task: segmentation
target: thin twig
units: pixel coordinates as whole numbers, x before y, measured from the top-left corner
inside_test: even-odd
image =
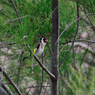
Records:
[[[49,49],[51,56],[53,56],[54,62],[55,64],[55,59],[54,54],[51,49],[48,42],[47,41],[47,45]]]
[[[85,3],[84,5],[84,12],[86,15],[91,25],[93,30],[94,30],[94,34],[95,32],[95,27],[91,21],[91,20],[87,14],[85,7]]]
[[[4,12],[6,11],[1,11],[0,9],[0,13],[1,13],[5,16],[9,18],[11,18]]]
[[[72,44],[69,51],[67,53],[63,60],[61,61],[61,63],[59,64],[59,67],[62,65],[69,54],[71,50],[73,47],[77,35],[78,33],[78,29],[79,29],[79,20],[77,20],[77,30],[76,30],[76,33],[73,41],[72,41]],[[81,17],[79,17],[79,5],[77,4],[77,19]],[[77,2],[78,3],[78,2]]]
[[[49,85],[49,78],[47,84],[47,85],[45,89],[44,91],[44,95],[46,95],[47,87],[49,87],[51,86],[47,86]]]
[[[24,90],[30,88],[37,88],[42,87],[40,86],[31,86],[27,87],[20,90]],[[43,87],[49,87],[51,86],[41,86]]]
[[[20,69],[22,61],[22,56],[24,52],[23,51],[22,49],[21,58],[20,56],[20,61],[18,73],[17,82],[17,87],[19,83],[19,81]]]
[[[58,57],[64,48],[65,46],[65,44],[64,44],[60,51],[58,55]]]
[[[95,44],[95,41],[91,40],[78,39],[76,39],[75,42],[86,42],[91,44]],[[59,43],[62,44],[67,44],[72,42],[73,40],[69,41],[67,41],[63,43]]]
[[[56,45],[59,39],[66,30],[73,24],[77,21],[78,21],[84,17],[90,15],[94,15],[95,13],[90,13],[85,15],[84,15],[78,18],[67,26],[62,32],[59,36],[55,44]]]
[[[17,63],[19,59],[21,54],[19,54],[19,55],[14,68],[13,73],[14,74],[17,64]]]
[[[19,18],[21,17],[14,19],[15,20],[11,20],[7,23],[12,22],[18,31],[20,30],[16,27],[16,26],[14,22],[14,21],[20,19],[25,17],[23,17]],[[7,16],[10,20],[12,18],[10,16],[6,14],[1,11],[3,15]]]
[[[78,69],[76,65],[75,54],[75,50],[73,48],[73,57],[74,63],[73,61],[74,65],[74,67],[77,71]]]
[[[80,63],[80,67],[81,66],[87,53],[88,51],[89,45],[88,48],[87,48],[85,53],[84,54],[82,59]]]
[[[13,5],[14,8],[17,16],[19,18],[19,14],[18,13],[14,2],[12,1],[14,0],[10,0]],[[18,19],[20,23],[21,25],[21,20],[22,19]]]
[[[83,41],[93,44],[94,43],[95,45],[95,41],[91,40],[88,40],[78,39],[75,41]]]
[[[42,68],[42,77],[41,86],[40,90],[39,95],[41,95],[43,83],[44,81],[44,70]],[[44,53],[42,53],[42,63],[44,66]]]
[[[29,16],[30,15],[27,15],[17,18],[11,20],[7,23],[13,22],[18,20]]]

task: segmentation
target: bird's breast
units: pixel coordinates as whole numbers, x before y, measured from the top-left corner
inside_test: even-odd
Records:
[[[40,46],[36,53],[38,56],[42,54],[44,49],[44,46],[40,44]]]
[[[42,49],[43,49],[43,45],[42,42],[40,46],[41,48]]]

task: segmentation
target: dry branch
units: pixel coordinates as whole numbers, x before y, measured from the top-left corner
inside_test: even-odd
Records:
[[[14,2],[12,1],[14,0],[10,0],[13,5],[14,8],[17,16],[19,18],[19,14],[18,13]],[[18,19],[20,23],[21,25],[21,20],[22,19]]]
[[[34,57],[41,67],[51,78],[56,79],[56,78],[47,68],[43,65],[35,54],[34,53]]]
[[[22,18],[28,17],[30,15],[27,15],[17,18],[10,20],[8,23],[16,21]]]
[[[23,95],[21,93],[15,84],[10,78],[4,70],[3,69],[3,73],[2,71],[2,67],[0,65],[0,70],[3,74],[10,83],[14,88],[18,94],[19,95]]]

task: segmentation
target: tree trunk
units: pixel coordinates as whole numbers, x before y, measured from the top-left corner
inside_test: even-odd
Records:
[[[58,0],[52,0],[52,12],[53,10],[52,17],[52,27],[51,42],[51,51],[52,49],[51,60],[50,69],[51,73],[53,73],[56,77],[56,79],[52,79],[51,77],[51,95],[58,95],[59,94],[58,87],[58,59],[59,45],[59,40],[56,44],[56,42],[59,36],[59,13],[58,4]]]

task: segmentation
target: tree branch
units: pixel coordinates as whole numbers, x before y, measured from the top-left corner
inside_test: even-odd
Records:
[[[26,16],[19,17],[15,19],[9,21],[8,23],[16,21],[22,18],[28,17],[30,15],[24,15]]]
[[[91,25],[93,30],[94,30],[94,34],[95,32],[95,27],[92,22],[90,18],[87,14],[85,7],[85,3],[84,5],[84,12],[88,19]]]
[[[5,16],[9,18],[10,18],[5,12],[5,11],[0,10],[0,14],[1,13]]]
[[[39,95],[41,95],[42,90],[43,86],[44,78],[44,70],[42,68],[42,76],[41,87],[40,88]],[[44,53],[42,53],[42,63],[44,66]]]
[[[49,49],[49,51],[51,55],[52,57],[53,55],[54,60],[53,60],[55,64],[55,59],[54,54],[51,49],[48,42],[47,41],[47,45]]]
[[[23,52],[24,54],[23,49],[21,53],[21,54],[19,67],[18,74],[17,82],[17,86],[18,86],[19,80],[20,71],[22,59]]]
[[[31,86],[21,89],[22,91],[26,89],[33,88],[40,88],[41,86]],[[43,87],[47,88],[45,87],[50,87],[50,86],[42,86]]]
[[[73,42],[72,40],[72,44],[69,51],[67,53],[64,58],[59,65],[59,67],[63,64],[70,52],[73,47],[76,37],[78,33],[79,25],[79,20],[77,20],[77,29]],[[79,19],[79,6],[77,1],[77,19]]]
[[[13,94],[7,86],[2,83],[1,82],[2,87],[8,94],[9,95],[13,95]]]
[[[0,95],[8,95],[8,94],[5,90],[0,87]]]
[[[34,57],[41,67],[51,78],[56,79],[55,75],[54,75],[42,64],[38,58],[33,52],[28,44],[29,51],[30,50],[34,55]]]
[[[6,78],[11,84],[14,88],[18,94],[18,95],[22,95],[18,88],[17,88],[15,84],[10,78],[4,70],[3,69],[3,74]],[[0,65],[0,70],[2,73],[2,67]]]
[[[12,1],[14,0],[10,0],[13,5],[14,8],[17,16],[19,18],[19,14],[18,13],[14,2]],[[20,23],[21,25],[21,20],[22,19],[18,19]]]
[[[43,65],[35,54],[34,53],[34,57],[41,67],[51,78],[56,79],[56,78],[47,68]]]
[[[84,17],[90,15],[94,15],[95,13],[91,13],[84,15],[78,18],[67,26],[62,32],[59,36],[55,44],[57,44],[57,43],[59,39],[66,30],[73,24],[77,21],[78,21]]]

